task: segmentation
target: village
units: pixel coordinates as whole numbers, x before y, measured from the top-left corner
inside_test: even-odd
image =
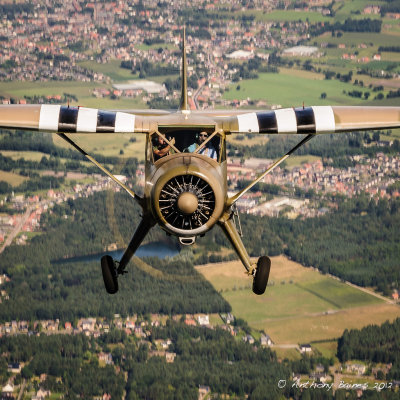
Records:
[[[398,188],[390,188],[396,181],[400,167],[400,157],[378,153],[375,159],[371,159],[366,156],[354,156],[355,166],[351,168],[343,169],[325,166],[321,160],[305,163],[298,167],[294,167],[290,169],[278,167],[274,172],[266,176],[262,182],[266,184],[281,188],[279,193],[267,200],[266,193],[259,191],[248,193],[239,200],[237,204],[239,212],[256,215],[267,215],[273,217],[284,215],[290,218],[300,217],[307,218],[325,214],[331,210],[326,207],[320,207],[320,202],[315,200],[333,195],[342,195],[350,198],[363,192],[373,198],[388,198],[400,196]],[[0,200],[0,206],[7,204],[10,209],[18,212],[10,214],[3,214],[0,218],[0,244],[3,251],[6,239],[13,234],[12,238],[18,246],[26,244],[30,232],[40,232],[40,220],[42,214],[49,211],[56,204],[81,197],[88,197],[97,192],[111,189],[117,191],[121,190],[110,179],[99,174],[88,175],[70,171],[67,176],[83,179],[91,177],[94,183],[76,184],[72,187],[61,190],[49,189],[45,195],[34,195],[27,197],[22,194],[16,194],[7,199]],[[251,158],[244,160],[236,158],[228,158],[228,177],[229,189],[232,194],[238,190],[238,185],[242,181],[250,181],[265,170],[273,160]],[[136,174],[136,185],[139,193],[144,187],[144,164],[139,164]],[[301,189],[302,195],[296,195],[295,188]],[[125,183],[128,177],[118,176]],[[304,193],[310,192],[314,195],[304,196]],[[11,244],[10,239],[7,244]]]
[[[224,329],[236,338],[254,347],[254,351],[263,347],[280,348],[271,339],[267,333],[257,332],[257,340],[235,323],[235,317],[230,313],[217,315],[200,314],[192,315],[175,315],[170,317],[153,314],[145,316],[133,316],[124,318],[117,314],[111,321],[97,318],[80,318],[74,327],[70,321],[62,324],[59,320],[35,321],[13,321],[0,324],[0,336],[27,335],[53,335],[57,334],[82,335],[97,338],[114,330],[121,330],[129,337],[133,337],[137,343],[148,348],[148,357],[160,357],[167,363],[173,363],[178,355],[173,351],[175,342],[170,338],[153,340],[151,336],[152,329],[166,325],[169,318],[176,323],[208,329]],[[317,363],[314,370],[309,375],[299,374],[293,374],[292,378],[293,384],[303,388],[309,385],[321,385],[331,388],[337,389],[346,382],[351,382],[356,378],[363,378],[365,382],[357,387],[358,396],[362,396],[363,390],[371,389],[373,380],[381,379],[382,374],[390,371],[392,364],[384,364],[370,365],[363,363],[350,361],[343,364],[337,363],[330,366],[328,371],[324,365]],[[15,362],[8,365],[8,371],[12,376],[1,390],[2,398],[15,398],[25,386],[14,385],[15,378],[19,376],[26,365],[19,362]],[[119,368],[114,363],[112,352],[98,351],[94,355],[100,365],[114,366],[118,372]],[[51,397],[51,391],[42,388],[41,383],[45,382],[47,375],[43,373],[38,379],[38,389],[36,395],[32,399],[39,400]],[[296,348],[300,354],[313,356],[313,347],[309,344],[298,344]],[[211,390],[209,386],[199,385],[198,399],[202,400]],[[400,386],[400,382],[394,380],[393,385]],[[211,317],[215,322],[218,318],[219,323],[210,323]],[[108,400],[103,395],[102,400]]]
[[[144,102],[156,97],[170,101],[179,99],[179,90],[167,91],[165,86],[144,78],[144,71],[140,70],[140,81],[119,83],[112,82],[109,76],[101,72],[96,72],[84,66],[82,62],[87,61],[104,64],[114,60],[120,61],[121,65],[134,70],[143,63],[166,66],[178,73],[180,66],[180,59],[175,52],[181,41],[181,26],[177,24],[176,9],[184,1],[165,2],[163,7],[158,7],[156,1],[147,2],[145,9],[140,7],[140,2],[119,1],[110,3],[72,1],[62,5],[48,1],[44,8],[39,0],[34,0],[28,7],[7,12],[0,21],[0,35],[2,42],[0,53],[0,81],[67,81],[96,82],[104,84],[93,90],[92,95],[98,98],[143,97]],[[269,54],[267,50],[277,50],[296,45],[299,40],[307,38],[307,22],[298,21],[290,24],[266,22],[244,17],[229,21],[229,29],[218,21],[219,13],[245,10],[239,0],[220,5],[208,1],[204,8],[212,20],[207,31],[198,30],[193,36],[189,33],[190,51],[196,54],[196,68],[206,75],[197,81],[198,89],[191,100],[191,107],[203,108],[218,105],[239,107],[249,105],[249,100],[222,100],[222,94],[231,82],[239,80],[239,69],[231,63],[251,60],[254,56],[262,60],[268,60]],[[307,7],[323,14],[329,14],[328,1],[315,0]],[[254,7],[262,9],[264,13],[276,7],[278,0],[262,0],[254,2]],[[61,93],[37,97],[36,102],[66,102]],[[23,104],[31,102],[28,98],[11,98],[3,97],[2,104],[17,102]],[[189,65],[189,75],[194,73],[194,67]],[[197,0],[192,5],[203,5],[203,1]],[[167,45],[159,48],[152,46],[162,43]],[[265,103],[261,101],[258,106],[265,107]],[[68,14],[68,24],[64,18]]]

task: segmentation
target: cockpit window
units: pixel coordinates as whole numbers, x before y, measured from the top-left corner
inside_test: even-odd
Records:
[[[167,157],[176,153],[195,153],[207,156],[220,163],[225,160],[225,150],[223,137],[218,134],[214,134],[214,129],[179,130],[166,129],[163,133],[161,128],[160,131],[161,136],[157,133],[154,133],[151,137],[152,161],[155,162],[162,158]]]

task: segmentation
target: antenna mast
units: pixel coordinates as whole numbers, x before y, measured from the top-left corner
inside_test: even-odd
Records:
[[[179,108],[181,111],[184,110],[188,111],[189,109],[188,103],[187,88],[187,71],[186,50],[185,28],[184,26],[183,30],[182,39],[182,65],[181,86],[181,99]]]

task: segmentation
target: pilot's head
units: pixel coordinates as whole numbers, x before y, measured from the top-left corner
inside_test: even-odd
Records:
[[[201,145],[208,137],[208,133],[205,131],[203,131],[198,134],[198,144]]]
[[[166,145],[166,143],[162,137],[158,135],[156,135],[153,139],[153,145],[156,146],[162,146]]]

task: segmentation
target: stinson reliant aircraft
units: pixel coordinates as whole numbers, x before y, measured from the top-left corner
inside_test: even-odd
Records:
[[[292,154],[296,150],[318,134],[400,128],[400,107],[320,106],[278,109],[273,111],[214,110],[192,111],[188,105],[185,36],[183,32],[181,99],[178,111],[154,110],[137,110],[111,111],[80,107],[53,105],[0,105],[0,127],[55,133],[68,142],[130,194],[142,209],[142,218],[122,258],[118,261],[107,255],[101,258],[102,272],[107,293],[118,292],[118,276],[124,274],[130,260],[150,229],[157,224],[168,234],[177,236],[181,244],[190,245],[216,225],[220,226],[243,264],[248,275],[253,278],[253,292],[259,295],[264,293],[267,285],[271,264],[269,257],[261,255],[256,264],[252,262],[241,239],[240,224],[238,230],[235,204],[242,196]],[[226,137],[231,134],[307,134],[298,144],[282,157],[276,161],[246,187],[231,197],[227,193]],[[145,185],[143,197],[136,194],[69,137],[75,133],[107,133],[146,134],[145,163]]]

